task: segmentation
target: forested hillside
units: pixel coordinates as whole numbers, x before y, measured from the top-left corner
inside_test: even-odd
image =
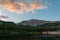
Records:
[[[6,38],[10,38],[10,40],[13,39],[14,40],[14,38],[19,38],[17,39],[22,38],[24,38],[29,37],[27,38],[31,37],[35,37],[35,35],[42,35],[42,32],[45,31],[53,31],[60,30],[60,21],[48,23],[41,25],[32,26],[28,25],[18,25],[13,22],[10,22],[0,21],[0,39],[4,39],[2,40],[6,39],[9,40]]]

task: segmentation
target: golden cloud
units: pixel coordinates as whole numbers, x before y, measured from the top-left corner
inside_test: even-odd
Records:
[[[27,0],[19,0],[20,1],[16,0],[0,0],[0,6],[2,6],[6,9],[12,12],[23,13],[25,10],[25,12],[29,12],[40,9],[44,9],[48,7],[44,5],[42,1],[43,0],[28,0],[30,2],[28,3],[26,2]]]
[[[29,12],[30,10],[30,9],[26,4],[25,2],[21,2],[18,4],[22,7],[20,8],[23,9],[25,11]]]

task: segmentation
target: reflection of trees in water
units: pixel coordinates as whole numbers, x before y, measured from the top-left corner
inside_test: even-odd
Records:
[[[55,35],[53,38],[53,35],[46,35],[48,36],[44,35],[37,35],[25,34],[16,34],[18,35],[13,35],[5,36],[1,36],[0,38],[4,40],[6,39],[7,40],[56,40],[56,39],[60,40],[60,36],[56,35],[58,36]],[[6,33],[6,35],[7,35],[7,34]],[[50,36],[52,37],[49,37]]]

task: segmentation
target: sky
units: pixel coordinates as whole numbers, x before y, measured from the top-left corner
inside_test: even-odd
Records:
[[[37,19],[41,20],[54,21],[60,21],[60,0],[0,0],[0,20],[7,21],[11,21],[16,23],[20,22],[24,20]]]

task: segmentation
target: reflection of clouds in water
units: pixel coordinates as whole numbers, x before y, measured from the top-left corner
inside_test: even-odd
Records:
[[[60,31],[48,31],[46,32],[42,32],[42,34],[60,34]]]

